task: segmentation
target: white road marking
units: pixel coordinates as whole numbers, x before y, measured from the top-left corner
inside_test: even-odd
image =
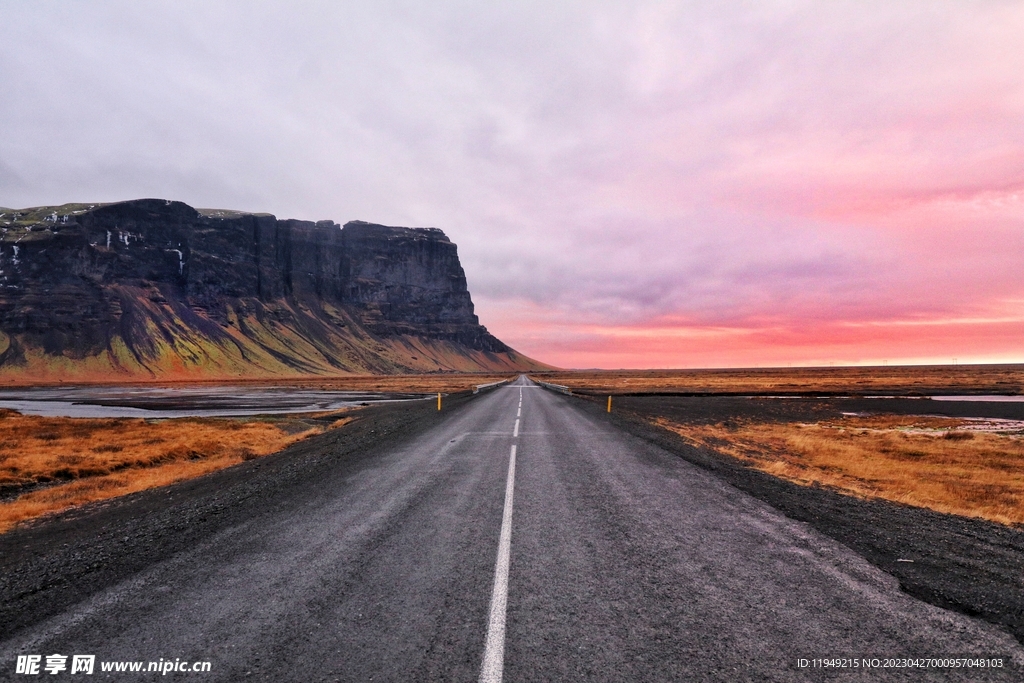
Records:
[[[517,408],[517,418],[520,417],[521,417],[521,406],[518,410]]]
[[[513,505],[516,453],[516,445],[512,445],[509,464],[504,508],[490,609],[489,622],[481,671],[479,679],[479,683],[501,683],[503,675],[503,664],[510,555],[511,523]]]
[[[517,419],[515,423],[513,433],[513,437],[518,437],[519,425],[519,419]]]

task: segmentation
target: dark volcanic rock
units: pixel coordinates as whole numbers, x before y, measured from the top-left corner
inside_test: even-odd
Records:
[[[389,227],[352,220],[341,230],[342,256],[339,277],[341,300],[359,309],[364,325],[381,334],[419,334],[426,330],[429,337],[451,340],[482,351],[505,352],[508,348],[479,325],[456,249],[440,229],[432,228],[414,229]]]
[[[447,369],[490,369],[532,364],[487,332],[477,319],[455,245],[438,228],[396,228],[355,221],[341,227],[331,221],[277,220],[274,215],[198,210],[180,202],[146,199],[105,205],[69,205],[0,215],[0,332],[0,373],[15,371],[49,374],[77,371],[91,358],[93,369],[157,375],[193,369],[231,374],[352,371],[384,372]],[[461,353],[474,360],[461,364],[452,360]]]

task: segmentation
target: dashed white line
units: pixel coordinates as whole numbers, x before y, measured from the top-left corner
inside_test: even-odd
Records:
[[[521,406],[518,410],[517,408],[517,418],[520,417],[521,417]]]
[[[490,609],[489,622],[482,667],[479,679],[479,683],[501,683],[503,675],[503,664],[510,555],[511,524],[513,501],[516,457],[516,445],[512,445],[511,449],[505,497],[504,508]]]
[[[520,422],[518,418],[515,422],[513,433],[513,437],[518,437],[519,425]]]

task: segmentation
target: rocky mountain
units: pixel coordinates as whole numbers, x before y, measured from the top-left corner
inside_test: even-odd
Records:
[[[20,210],[0,209],[0,379],[27,381],[263,377],[365,373],[516,370],[545,367],[506,346],[479,324],[455,246],[439,229],[390,227],[357,221],[341,226],[331,221],[280,220],[271,215],[196,209],[176,201],[146,199],[110,204],[76,204]]]

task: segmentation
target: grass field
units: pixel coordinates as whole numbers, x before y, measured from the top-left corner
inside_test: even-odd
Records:
[[[865,498],[876,497],[955,514],[978,517],[1005,524],[1024,524],[1024,438],[1020,434],[984,431],[985,423],[951,418],[878,415],[847,417],[843,419],[809,424],[744,422],[712,425],[681,425],[662,420],[656,421],[695,445],[706,446],[748,462],[760,470],[800,484],[825,486]]]
[[[292,380],[281,381],[279,385],[286,386],[338,391],[360,391],[394,393],[453,393],[470,390],[477,386],[516,378],[519,373],[433,373],[414,375],[360,375],[332,378],[320,378],[300,381]],[[274,384],[261,379],[253,383],[270,386]]]
[[[247,419],[216,418],[149,421],[142,419],[83,419],[24,416],[4,410],[0,414],[0,489],[7,494],[0,502],[0,533],[25,520],[80,505],[193,478],[250,459],[279,451],[295,441],[351,421],[353,416],[337,414],[321,420],[295,417]]]
[[[924,395],[965,393],[984,394],[1024,394],[1024,365],[950,365],[946,366],[905,366],[786,368],[699,370],[570,371],[530,373],[530,377],[557,384],[565,385],[578,392],[615,394],[669,392],[699,394],[780,394],[823,393]]]
[[[331,377],[317,377],[305,379],[238,379],[229,381],[215,380],[191,380],[179,382],[169,382],[165,380],[155,380],[151,382],[77,382],[75,386],[88,386],[195,387],[211,386],[264,387],[290,387],[303,389],[395,393],[453,393],[470,390],[476,386],[516,378],[519,373],[428,373],[409,375],[355,375]],[[41,384],[9,380],[0,383],[4,389],[22,386],[64,386],[56,383]]]
[[[24,521],[77,506],[200,476],[249,459],[280,451],[297,440],[341,426],[354,419],[351,415],[313,418],[309,416],[154,420],[134,419],[84,419],[23,416],[15,412],[0,410],[0,527],[1,533]],[[400,376],[361,376],[277,382],[262,380],[232,382],[239,386],[286,386],[305,389],[399,393],[451,393],[472,390],[475,386],[515,378],[510,374],[476,373],[438,373]],[[222,385],[216,382],[191,382],[186,386]]]

